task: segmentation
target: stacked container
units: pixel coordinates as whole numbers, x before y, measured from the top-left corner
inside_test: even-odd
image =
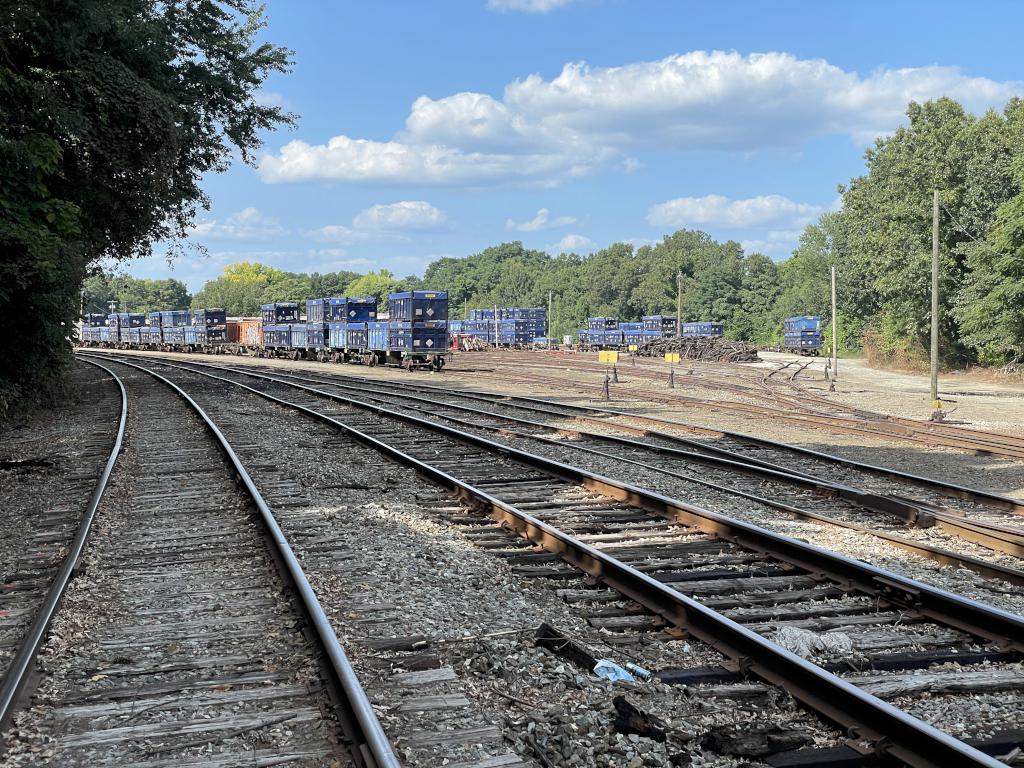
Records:
[[[683,331],[682,335],[685,337],[703,337],[724,336],[724,325],[720,323],[706,322],[683,323]]]
[[[350,323],[357,323],[374,322],[377,318],[377,298],[370,296],[364,296],[360,297],[349,297],[345,299],[344,316],[336,319],[342,319]]]
[[[125,328],[137,328],[145,325],[145,316],[141,313],[114,313],[107,316],[107,326],[124,329]]]
[[[261,319],[265,325],[269,325],[299,322],[299,311],[298,304],[293,302],[276,302],[261,305]]]
[[[101,327],[107,324],[107,318],[104,314],[91,313],[84,315],[83,322],[83,328],[88,327],[96,328],[97,327]]]
[[[160,318],[160,326],[165,328],[170,326],[179,327],[191,324],[191,318],[189,310],[164,310],[159,312]]]
[[[588,319],[588,330],[597,331],[614,330],[618,328],[618,319],[614,317],[592,317]]]
[[[192,333],[186,332],[186,343],[191,344],[223,343],[227,341],[227,328],[226,311],[222,308],[209,308],[207,309],[197,309],[192,312],[192,324],[185,327],[195,329]],[[201,341],[188,341],[189,338],[202,339]]]
[[[618,330],[622,333],[622,341],[626,346],[643,344],[644,339],[643,333],[644,327],[644,322],[620,322]]]
[[[388,339],[384,349],[407,354],[445,352],[448,345],[448,297],[445,291],[407,291],[389,294],[389,319]],[[370,323],[370,349],[377,349],[373,327],[380,323]]]
[[[677,327],[677,319],[675,316],[661,315],[649,315],[642,318],[644,331],[655,331],[661,336],[672,336],[676,335]]]

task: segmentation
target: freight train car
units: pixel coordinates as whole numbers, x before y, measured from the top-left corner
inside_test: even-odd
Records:
[[[170,311],[150,313],[147,325],[142,314],[119,313],[103,318],[90,317],[84,322],[79,341],[82,346],[123,348],[156,349],[167,351],[245,354],[255,356],[385,365],[440,370],[448,360],[447,293],[437,291],[414,291],[390,294],[389,304],[392,321],[377,321],[377,301],[372,297],[311,299],[306,303],[307,313],[315,319],[301,318],[298,303],[278,302],[262,305],[260,318],[227,318],[224,309],[199,309],[192,312]],[[89,324],[101,320],[105,323],[101,327]]]
[[[785,319],[783,323],[784,351],[795,353],[800,355],[819,356],[823,344],[821,330],[821,316],[793,316]]]

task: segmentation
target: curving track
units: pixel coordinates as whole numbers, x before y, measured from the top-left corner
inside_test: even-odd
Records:
[[[1017,696],[1024,682],[1019,662],[1024,646],[1024,619],[710,511],[461,430],[348,395],[253,371],[209,371],[210,366],[149,361],[194,384],[201,377],[228,388],[239,388],[332,426],[450,489],[503,526],[642,607],[642,614],[606,615],[610,625],[674,627],[722,652],[731,662],[708,674],[732,681],[740,673],[785,689],[805,706],[856,734],[851,744],[907,765],[998,765],[997,761],[869,694],[883,669],[882,689],[908,694],[908,670],[927,669],[935,718],[942,720],[941,692],[954,697],[967,685],[981,692]],[[849,673],[837,676],[777,646],[764,635],[784,629],[842,634],[873,674]],[[607,588],[565,597],[598,605],[609,600]],[[628,562],[612,553],[621,545],[629,548]],[[1007,749],[1006,739],[986,745],[997,752]],[[964,666],[950,670],[939,665],[955,660]]]
[[[740,373],[719,370],[708,365],[683,363],[675,373],[675,386],[711,389],[716,392],[728,392],[742,399],[729,399],[678,394],[664,389],[669,374],[666,365],[640,360],[635,366],[621,366],[620,374],[643,382],[626,390],[654,402],[690,407],[712,407],[741,415],[755,415],[813,429],[870,436],[893,441],[904,441],[919,445],[948,447],[979,455],[995,455],[1024,460],[1024,437],[972,429],[968,427],[886,415],[841,404],[806,391],[794,382],[780,382],[777,387],[774,379],[762,379],[760,370]],[[577,392],[600,395],[604,386],[596,379],[607,374],[608,366],[587,360],[558,361],[541,359],[535,353],[526,359],[513,351],[497,357],[479,358],[479,362],[493,360],[497,376],[504,376],[510,371],[523,380],[551,386],[568,387]],[[542,373],[545,369],[554,372],[577,371],[595,374],[595,380],[588,382]],[[764,405],[767,398],[773,405]]]
[[[126,395],[122,405],[123,449],[121,432],[73,546],[2,685],[3,714],[17,724],[5,740],[10,759],[35,765],[236,766],[291,764],[398,766],[398,762],[304,574],[267,505],[223,434],[184,390],[155,373],[111,362],[106,369]],[[16,711],[17,694],[36,682],[31,711]]]

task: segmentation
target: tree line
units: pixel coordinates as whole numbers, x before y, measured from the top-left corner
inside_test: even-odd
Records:
[[[169,242],[172,256],[181,256],[197,211],[210,204],[199,184],[205,174],[226,169],[234,156],[250,163],[264,133],[295,118],[257,98],[267,76],[290,69],[291,51],[262,40],[263,7],[252,0],[154,3],[150,0],[92,0],[48,5],[14,0],[0,17],[0,252],[0,296],[5,333],[0,349],[0,412],[45,392],[70,363],[70,331],[84,305],[101,312],[112,298],[143,310],[178,304],[223,305],[235,314],[254,314],[259,303],[344,293],[375,294],[424,285],[450,291],[455,317],[465,305],[542,304],[554,292],[553,331],[568,334],[589,315],[612,314],[625,318],[675,311],[676,274],[682,272],[686,319],[721,319],[733,337],[768,343],[778,338],[782,316],[820,313],[828,322],[828,267],[835,265],[840,276],[839,313],[845,348],[863,346],[879,360],[911,363],[924,358],[928,338],[932,189],[940,190],[942,275],[941,350],[947,363],[1019,364],[1024,355],[1024,105],[1019,98],[977,117],[949,98],[909,104],[906,124],[865,151],[865,172],[839,188],[843,205],[804,230],[794,254],[781,263],[697,231],[681,230],[648,247],[617,243],[590,255],[550,254],[505,242],[463,259],[444,258],[429,265],[423,278],[399,278],[388,272],[311,274],[291,273],[256,264],[237,264],[190,298],[177,281],[85,280],[103,260],[127,261]]]
[[[373,285],[359,283],[352,273],[340,273],[331,285],[351,293],[378,293],[422,286],[449,291],[452,318],[462,317],[466,306],[546,305],[551,291],[553,333],[569,334],[590,316],[611,315],[634,320],[645,314],[676,313],[676,276],[682,274],[684,320],[721,320],[729,337],[767,344],[779,342],[783,317],[800,314],[822,315],[827,334],[831,323],[830,267],[837,267],[840,350],[865,350],[874,360],[913,366],[926,361],[930,326],[930,274],[933,189],[940,190],[941,353],[945,363],[1019,364],[1024,358],[1024,103],[1015,97],[1000,110],[974,116],[949,98],[908,105],[906,124],[865,151],[866,172],[838,188],[842,205],[805,228],[791,257],[777,263],[761,253],[745,253],[737,241],[718,242],[705,232],[681,229],[649,247],[618,243],[589,255],[547,253],[508,241],[463,258],[443,258],[428,265],[423,278],[396,279],[384,271],[365,276]],[[224,276],[206,285],[196,298],[248,312],[258,297],[296,300],[331,294],[320,275],[288,275],[270,280],[271,268],[259,267],[254,278],[249,267],[230,267]]]
[[[263,104],[258,92],[269,74],[289,70],[291,51],[261,40],[265,23],[262,5],[252,0],[197,2],[138,0],[78,0],[59,4],[12,0],[0,12],[0,242],[0,306],[3,310],[4,339],[0,347],[0,417],[14,405],[44,396],[71,362],[69,332],[81,312],[83,280],[102,259],[126,260],[151,253],[154,243],[167,242],[179,253],[198,209],[209,205],[199,183],[205,174],[226,169],[234,155],[250,163],[265,131],[293,119],[278,107]]]

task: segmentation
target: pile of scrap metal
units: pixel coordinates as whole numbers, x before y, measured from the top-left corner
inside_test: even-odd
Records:
[[[642,356],[661,357],[670,353],[678,353],[681,360],[715,361],[722,362],[754,362],[759,359],[756,347],[748,342],[729,340],[719,336],[703,337],[683,337],[656,337],[639,345],[635,354]]]

